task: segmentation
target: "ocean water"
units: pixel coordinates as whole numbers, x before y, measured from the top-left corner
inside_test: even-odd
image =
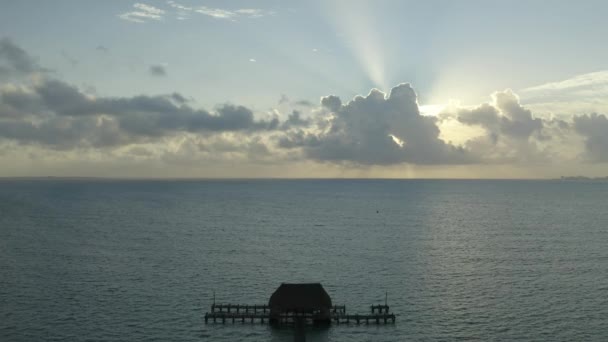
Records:
[[[307,331],[307,341],[440,341],[461,340],[608,341],[608,182],[521,181],[327,180],[138,181],[46,180],[0,180],[0,341],[292,341],[291,332],[257,324],[204,324],[203,315],[210,307],[214,291],[218,302],[263,304],[281,282],[320,281],[337,304],[346,304],[348,312],[368,313],[370,304],[383,303],[386,291],[392,311],[398,315],[396,325],[341,326]]]

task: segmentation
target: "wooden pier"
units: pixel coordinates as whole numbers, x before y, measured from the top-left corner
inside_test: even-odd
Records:
[[[318,318],[316,314],[301,312],[289,312],[271,316],[269,305],[216,304],[212,304],[211,311],[204,315],[205,323],[242,323],[261,324],[270,323],[271,319],[274,319],[278,325],[292,325],[298,322],[302,322],[308,325],[313,324]],[[346,314],[346,308],[343,304],[342,306],[333,306],[330,311],[330,322],[337,324],[394,324],[396,319],[395,315],[389,312],[389,307],[386,305],[371,305],[371,313],[367,314]]]
[[[346,315],[338,317],[333,318],[336,324],[346,324],[355,323],[358,325],[364,322],[367,324],[394,324],[396,318],[394,314],[388,313],[383,314],[373,314],[359,315],[361,314]]]
[[[384,305],[371,305],[369,314],[347,314],[345,305],[333,305],[330,297],[320,283],[302,283],[298,284],[282,283],[270,298],[267,305],[216,304],[214,299],[210,312],[205,313],[204,319],[206,324],[210,323],[249,323],[270,324],[274,326],[294,326],[298,332],[303,327],[307,325],[325,326],[333,324],[395,324],[396,317],[391,311],[387,303],[387,293]]]

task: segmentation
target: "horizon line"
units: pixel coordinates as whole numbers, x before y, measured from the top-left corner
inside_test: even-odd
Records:
[[[435,180],[439,181],[454,180],[460,180],[464,181],[471,180],[481,180],[510,181],[517,180],[526,181],[559,180],[576,178],[593,180],[596,179],[604,179],[608,177],[569,176],[551,177],[547,177],[507,178],[475,177],[467,178],[454,178],[432,177],[427,178],[421,177],[404,178],[392,177],[124,177],[102,176],[0,176],[0,180],[89,180],[144,181],[215,181],[266,180],[402,180],[406,181],[411,180]]]

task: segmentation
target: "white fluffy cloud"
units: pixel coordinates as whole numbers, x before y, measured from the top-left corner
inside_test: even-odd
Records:
[[[284,137],[280,143],[283,148],[301,148],[306,157],[322,161],[339,162],[347,162],[366,165],[380,165],[404,163],[425,164],[440,164],[471,163],[474,159],[462,148],[448,144],[441,140],[435,118],[420,115],[415,92],[409,84],[402,84],[393,88],[388,96],[375,88],[365,97],[359,96],[344,105],[337,96],[324,97],[321,102],[327,111],[323,112],[326,125],[315,132],[296,132]]]
[[[257,8],[248,8],[232,9],[218,8],[203,6],[194,7],[190,6],[186,6],[175,1],[171,0],[166,2],[170,7],[177,11],[178,19],[181,20],[188,18],[191,13],[201,14],[210,17],[217,19],[230,20],[235,20],[238,18],[260,18],[266,16],[275,15],[274,11],[265,10]]]
[[[141,3],[135,3],[133,6],[134,10],[117,15],[121,19],[132,22],[137,23],[144,23],[151,20],[161,20],[165,14],[165,11],[156,7],[149,5]]]

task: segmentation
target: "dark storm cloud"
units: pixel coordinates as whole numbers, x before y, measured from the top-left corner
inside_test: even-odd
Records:
[[[472,160],[465,150],[446,143],[439,138],[439,131],[434,118],[421,116],[419,111],[416,94],[409,84],[402,84],[393,88],[388,96],[374,88],[367,97],[357,96],[351,101],[343,105],[339,97],[333,95],[322,98],[321,104],[330,111],[327,118],[330,123],[326,131],[318,134],[310,133],[306,134],[299,132],[279,140],[279,146],[286,148],[302,147],[307,157],[321,161],[346,162],[368,165],[384,165],[401,163],[436,164],[468,163]]]
[[[164,66],[160,65],[153,65],[149,67],[149,73],[153,76],[162,77],[167,75],[166,69]]]
[[[34,72],[47,71],[46,69],[41,68],[33,58],[27,54],[27,52],[7,38],[5,37],[0,39],[0,76],[20,76],[29,74]]]
[[[608,162],[608,120],[605,115],[593,114],[585,115],[575,116],[573,119],[573,126],[576,131],[585,138],[585,149],[587,160],[594,162]]]

